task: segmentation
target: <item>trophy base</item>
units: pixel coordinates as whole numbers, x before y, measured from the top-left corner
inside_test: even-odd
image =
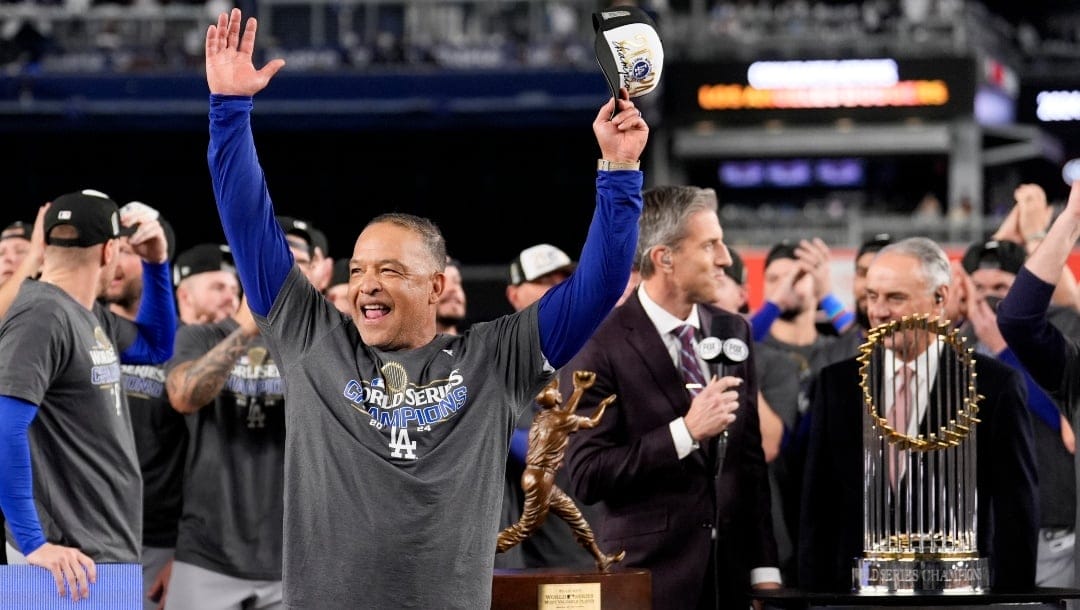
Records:
[[[492,602],[490,610],[647,610],[652,607],[651,573],[646,569],[616,567],[607,572],[553,568],[515,569],[495,569],[493,573]]]
[[[989,560],[984,558],[934,558],[900,559],[860,558],[855,560],[853,571],[854,591],[861,594],[893,594],[952,593],[962,594],[981,593],[989,591]]]

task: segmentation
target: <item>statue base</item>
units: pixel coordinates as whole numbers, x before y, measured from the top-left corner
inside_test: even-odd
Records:
[[[651,606],[651,575],[649,570],[617,567],[608,572],[574,570],[558,568],[512,569],[497,569],[493,570],[492,610],[649,610]]]
[[[854,590],[860,594],[890,594],[955,593],[960,594],[983,593],[989,591],[989,560],[985,558],[942,558],[908,558],[860,558],[855,560],[853,571]]]

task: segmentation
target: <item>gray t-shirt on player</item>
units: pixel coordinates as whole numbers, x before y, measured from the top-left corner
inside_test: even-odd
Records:
[[[128,399],[135,443],[143,479],[143,547],[175,548],[178,520],[180,516],[183,468],[187,444],[187,432],[184,416],[172,408],[165,387],[165,368],[160,365],[121,365],[123,387]]]
[[[0,394],[14,397],[39,405],[38,412],[28,431],[33,477],[34,499],[45,538],[51,543],[75,547],[99,563],[138,563],[140,559],[142,507],[142,482],[125,394],[121,386],[119,354],[136,340],[136,327],[96,303],[92,313],[59,288],[44,282],[28,281],[23,284],[0,330]]]
[[[225,384],[212,403],[187,416],[189,447],[183,482],[183,503],[175,554],[175,559],[234,577],[255,580],[280,580],[282,561],[283,490],[285,423],[283,389],[278,364],[267,349],[265,340],[260,336],[253,341],[235,363]],[[218,323],[185,326],[178,332],[174,356],[165,366],[170,373],[178,364],[200,358],[239,327],[235,320],[228,318]]]
[[[281,358],[287,391],[284,578],[285,604],[297,608],[482,608],[490,606],[492,575],[508,445],[515,422],[553,373],[540,351],[536,305],[490,322],[472,325],[463,336],[438,335],[428,346],[388,353],[364,345],[352,320],[330,305],[294,266],[266,319],[256,318]]]

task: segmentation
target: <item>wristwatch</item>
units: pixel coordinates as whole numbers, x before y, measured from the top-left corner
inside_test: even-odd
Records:
[[[640,161],[628,162],[621,162],[611,161],[603,159],[598,159],[597,169],[600,171],[640,170]]]

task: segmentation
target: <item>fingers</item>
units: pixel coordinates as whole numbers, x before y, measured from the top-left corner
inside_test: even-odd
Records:
[[[255,17],[249,17],[246,22],[243,36],[237,48],[239,52],[247,54],[253,53],[255,39],[257,28],[257,21]]]
[[[612,115],[614,114],[616,101],[615,98],[609,98],[607,102],[601,107],[595,119],[594,123],[598,123],[607,122]]]
[[[239,49],[241,13],[240,8],[233,8],[229,15],[227,31],[226,48],[237,50]]]
[[[280,69],[286,64],[285,60],[278,58],[271,61],[261,69],[256,71],[268,81],[275,76]]]

